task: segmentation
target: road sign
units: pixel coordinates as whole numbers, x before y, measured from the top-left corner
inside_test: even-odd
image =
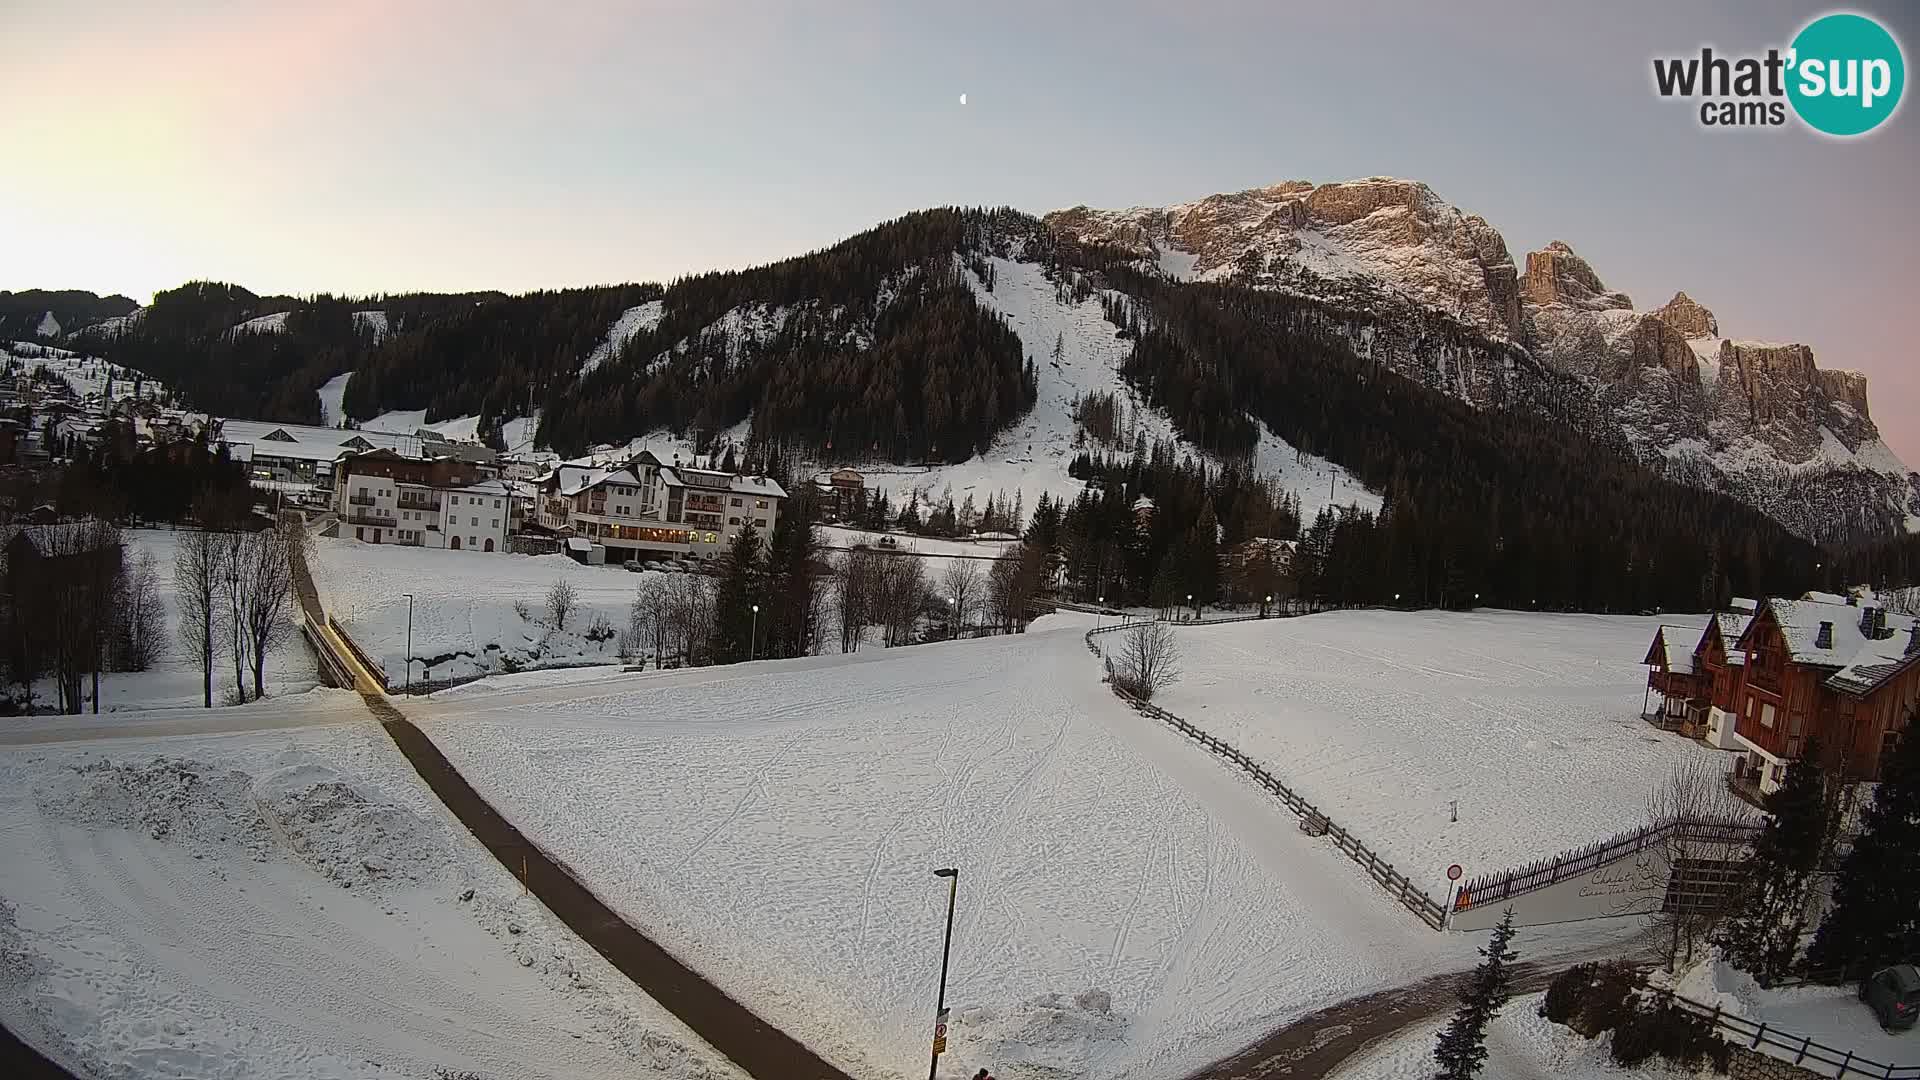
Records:
[[[933,1039],[932,1050],[935,1055],[944,1053],[946,1049],[947,1035],[947,1023],[949,1010],[943,1008],[938,1014]]]
[[[1458,881],[1462,876],[1463,870],[1460,864],[1454,864],[1449,866],[1446,875],[1449,881]]]

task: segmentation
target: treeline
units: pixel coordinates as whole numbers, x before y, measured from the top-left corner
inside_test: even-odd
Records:
[[[1263,424],[1290,444],[1343,466],[1386,500],[1380,514],[1331,517],[1323,528],[1324,600],[1347,603],[1455,604],[1474,593],[1491,603],[1613,611],[1709,606],[1730,596],[1783,591],[1812,580],[1817,549],[1744,503],[1659,478],[1611,445],[1599,443],[1531,409],[1476,409],[1355,355],[1345,337],[1326,333],[1322,306],[1288,296],[1212,285],[1145,285],[1147,301],[1125,372],[1149,401],[1167,409],[1183,434],[1205,448],[1228,455],[1247,451],[1251,424]]]
[[[973,301],[962,267],[991,289],[994,274],[987,256],[1019,250],[1034,258],[1051,253],[1050,241],[1033,219],[1009,210],[942,209],[906,215],[819,252],[744,271],[706,274],[678,280],[665,291],[660,321],[583,379],[558,384],[542,416],[540,440],[566,453],[664,427],[705,436],[753,415],[756,438],[804,446],[816,458],[879,456],[895,460],[964,461],[1033,404],[1035,377],[1016,334]]]
[[[151,555],[142,552],[127,560],[121,530],[111,522],[88,519],[69,523],[29,526],[9,537],[4,591],[0,589],[0,627],[6,635],[0,661],[9,690],[0,706],[6,712],[34,709],[37,680],[50,676],[54,685],[53,702],[59,712],[78,714],[90,703],[98,713],[101,673],[146,670],[165,649],[165,621],[159,590],[159,570]]]
[[[14,340],[29,341],[39,340],[39,331],[46,316],[51,313],[63,331],[76,329],[108,318],[127,314],[138,306],[132,299],[117,294],[103,297],[87,291],[31,289],[17,292],[0,290],[0,341]]]
[[[200,520],[196,514],[212,512],[222,522],[238,521],[249,513],[255,497],[244,464],[231,459],[224,444],[211,443],[205,438],[156,447],[139,448],[126,421],[116,420],[108,423],[105,436],[94,448],[74,447],[75,454],[55,471],[17,471],[0,478],[0,487],[21,507],[51,505],[61,519],[96,518],[135,525],[160,522],[177,523]]]

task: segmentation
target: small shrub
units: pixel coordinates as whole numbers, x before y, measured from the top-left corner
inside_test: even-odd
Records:
[[[1634,1067],[1640,1065],[1654,1054],[1658,1040],[1658,1013],[1631,1011],[1624,1021],[1614,1029],[1611,1050],[1612,1059],[1621,1066]]]
[[[517,673],[523,669],[523,665],[515,655],[508,653],[501,656],[501,667],[503,672],[509,674]]]
[[[584,633],[586,639],[596,643],[600,643],[615,639],[617,631],[605,615],[596,612]]]
[[[1720,1072],[1726,1071],[1730,1057],[1730,1048],[1716,1033],[1707,1020],[1667,1002],[1653,1014],[1654,1049],[1663,1059],[1691,1071],[1697,1071],[1710,1060]]]
[[[517,600],[512,603],[512,608],[516,615],[525,622],[529,622],[533,621],[532,613],[529,605],[525,601]]]
[[[1567,1024],[1589,996],[1596,980],[1597,964],[1587,963],[1574,966],[1556,976],[1549,986],[1538,1014],[1556,1024]]]

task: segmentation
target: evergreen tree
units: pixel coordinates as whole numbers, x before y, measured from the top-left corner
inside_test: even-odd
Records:
[[[742,527],[729,548],[721,567],[721,578],[717,592],[712,652],[716,663],[729,663],[745,660],[758,651],[751,644],[756,621],[760,630],[768,629],[769,621],[761,560],[761,540],[757,529],[750,525]],[[762,607],[757,620],[753,607],[756,603]]]
[[[1477,1075],[1488,1054],[1485,1043],[1487,1025],[1507,998],[1511,977],[1509,966],[1518,956],[1508,946],[1514,934],[1513,912],[1510,907],[1493,931],[1489,945],[1479,951],[1484,959],[1474,972],[1462,996],[1462,1002],[1449,1026],[1441,1033],[1433,1055],[1440,1068],[1435,1080],[1470,1080]]]
[[[1920,719],[1920,710],[1909,710],[1905,730],[1890,753],[1882,758],[1879,784],[1862,818],[1862,830],[1839,868],[1832,905],[1808,950],[1808,967],[1814,970],[1841,969],[1846,979],[1865,978],[1883,966],[1920,955],[1920,859]]]
[[[1821,749],[1818,738],[1809,740],[1800,758],[1789,766],[1783,785],[1765,800],[1770,816],[1744,869],[1747,879],[1739,911],[1722,932],[1720,943],[1730,963],[1768,985],[1784,976],[1795,959],[1806,922],[1813,881],[1828,833],[1828,778],[1821,762]]]
[[[1184,577],[1185,591],[1191,595],[1196,611],[1201,606],[1214,603],[1218,596],[1219,572],[1219,527],[1213,501],[1210,497],[1203,503],[1201,512],[1184,544]]]

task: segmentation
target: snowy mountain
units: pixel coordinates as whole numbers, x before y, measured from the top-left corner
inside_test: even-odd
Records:
[[[1714,315],[1682,292],[1656,311],[1636,310],[1629,296],[1608,289],[1587,262],[1559,240],[1528,255],[1521,274],[1502,237],[1484,218],[1452,206],[1419,181],[1374,177],[1343,183],[1288,182],[1164,208],[1101,210],[1079,207],[1046,215],[1048,227],[1077,241],[1112,245],[1136,257],[1139,266],[1173,279],[1223,282],[1300,293],[1342,307],[1401,312],[1413,305],[1477,329],[1490,343],[1507,343],[1549,371],[1572,376],[1591,394],[1599,412],[1643,461],[1677,479],[1733,495],[1807,536],[1825,540],[1898,528],[1920,532],[1920,478],[1887,448],[1870,418],[1864,374],[1818,368],[1809,345],[1753,342],[1722,335]],[[1500,363],[1459,366],[1454,379],[1436,378],[1434,359],[1424,350],[1397,350],[1376,356],[1401,372],[1481,406],[1513,388]],[[1356,339],[1356,348],[1369,352],[1375,342]]]

